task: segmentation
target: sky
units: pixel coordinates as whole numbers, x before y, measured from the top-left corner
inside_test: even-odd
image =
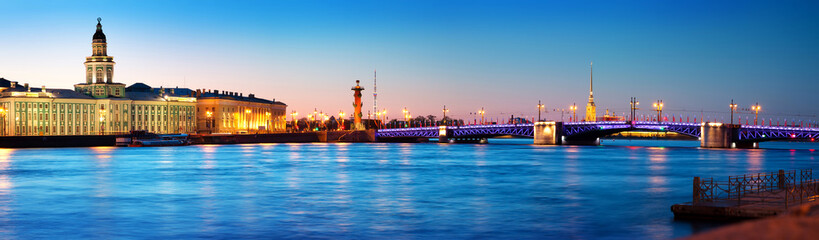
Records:
[[[581,117],[588,98],[590,62],[594,62],[594,95],[600,116],[608,109],[619,115],[628,112],[630,96],[641,101],[639,114],[653,114],[650,102],[663,99],[666,114],[726,119],[732,98],[739,106],[741,118],[753,117],[747,109],[755,102],[762,106],[761,118],[818,120],[819,110],[814,93],[819,85],[819,2],[815,1],[365,1],[30,1],[4,0],[0,2],[0,77],[47,88],[72,88],[73,84],[84,82],[83,61],[91,52],[91,39],[99,16],[108,41],[108,53],[116,61],[115,81],[130,85],[139,81],[154,87],[182,87],[240,92],[287,103],[289,112],[297,111],[302,118],[316,109],[334,115],[353,112],[351,87],[360,79],[364,88],[364,116],[372,109],[373,70],[378,70],[378,109],[386,109],[390,118],[402,118],[401,110],[406,107],[412,115],[441,115],[444,104],[451,111],[446,115],[468,120],[478,118],[473,114],[483,107],[487,118],[537,117],[537,101],[542,101],[548,110],[543,118],[561,120],[561,110],[576,102]]]

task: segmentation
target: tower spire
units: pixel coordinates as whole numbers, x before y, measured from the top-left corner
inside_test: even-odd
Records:
[[[373,113],[378,112],[377,107],[377,69],[374,69],[374,78],[373,97]]]
[[[590,62],[590,92],[589,101],[592,102],[593,102],[593,62]]]
[[[586,110],[586,115],[584,120],[587,121],[596,121],[596,106],[594,102],[593,95],[593,62],[590,62],[590,81],[589,98],[589,102],[587,103]]]

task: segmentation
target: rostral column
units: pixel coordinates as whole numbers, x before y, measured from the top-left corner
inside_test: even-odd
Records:
[[[365,128],[363,124],[362,123],[362,115],[363,117],[361,110],[362,106],[361,97],[362,96],[361,91],[365,89],[359,85],[360,81],[356,79],[356,86],[350,89],[354,91],[354,101],[353,105],[355,109],[354,112],[354,125],[351,130],[365,130]]]

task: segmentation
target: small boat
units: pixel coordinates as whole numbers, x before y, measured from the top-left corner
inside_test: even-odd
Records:
[[[187,134],[169,134],[159,135],[142,131],[137,132],[132,132],[132,136],[127,146],[132,147],[143,147],[166,146],[184,146],[190,144]]]

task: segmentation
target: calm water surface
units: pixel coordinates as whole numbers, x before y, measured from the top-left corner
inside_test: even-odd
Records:
[[[697,149],[698,141],[604,141],[605,146],[533,146],[530,139],[491,140],[491,144],[410,144],[382,143],[211,145],[157,148],[114,148],[0,149],[0,239],[125,238],[378,238],[382,239],[477,238],[527,239],[540,238],[603,238],[664,239],[688,235],[710,225],[693,222],[675,221],[669,209],[672,204],[690,201],[692,176],[725,177],[729,175],[784,169],[817,167],[816,143],[764,143],[763,147],[775,149],[738,150],[734,149]]]

